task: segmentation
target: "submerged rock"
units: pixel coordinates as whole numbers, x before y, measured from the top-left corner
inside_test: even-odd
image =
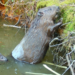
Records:
[[[62,22],[60,22],[56,24],[54,24],[54,20],[58,17],[58,13],[60,12],[60,8],[57,6],[49,6],[51,7],[46,7],[39,10],[37,14],[35,19],[32,21],[31,26],[26,34],[19,44],[18,44],[12,52],[12,55],[16,60],[28,62],[31,64],[37,63],[41,61],[44,57],[47,51],[49,46],[49,43],[52,39],[53,34],[54,36],[54,31],[60,26]]]

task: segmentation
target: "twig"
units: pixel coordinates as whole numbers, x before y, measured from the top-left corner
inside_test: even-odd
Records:
[[[74,75],[73,69],[71,65],[70,67],[71,64],[68,56],[70,54],[67,54],[66,57],[68,64],[69,67],[71,71],[72,75]]]
[[[66,43],[70,40],[68,40],[59,44],[52,45],[50,44],[56,40],[61,40],[56,38],[55,38],[49,43],[49,47],[55,47]]]
[[[32,75],[30,74],[37,75],[52,75],[54,74],[49,74],[39,73],[27,72],[24,73],[28,74]]]
[[[63,26],[67,25],[68,24],[72,22],[67,22],[69,23],[65,23],[60,26],[60,27]]]
[[[71,49],[72,51],[66,54],[66,57],[68,64],[69,67],[66,69],[62,75],[64,75],[70,68],[72,75],[75,75],[74,73],[73,66],[72,68],[74,61],[75,63],[75,61],[74,59],[71,63],[70,60],[70,56],[75,50],[75,44],[72,49],[72,46]]]
[[[62,75],[63,75],[68,71],[70,67],[68,67],[63,73]],[[72,66],[71,64],[70,66]]]
[[[55,74],[56,75],[62,75],[58,73],[53,70],[47,66],[48,65],[43,64],[44,67]]]
[[[75,37],[69,37],[73,34],[75,34],[75,32],[70,32],[68,36],[63,39],[59,39],[58,37],[54,38],[49,44],[49,47],[55,47],[66,43],[70,41],[70,39],[71,39],[75,40],[75,39],[72,38],[75,38]],[[69,39],[68,40],[58,44],[52,45],[51,44],[55,41],[57,41],[55,40],[61,41],[65,39]]]
[[[71,51],[70,53],[66,54],[66,58],[68,63],[68,65],[71,71],[72,75],[74,75],[74,72],[72,67],[73,63],[75,60],[73,62],[72,60],[72,64],[69,59],[70,54],[75,50]],[[68,55],[69,55],[69,56],[68,57]]]
[[[4,5],[5,6],[12,7],[9,5],[3,4],[0,0],[0,4]]]
[[[71,71],[72,75],[75,75],[73,71],[72,64],[71,65],[67,54],[66,56],[66,60],[67,58],[68,65]],[[72,63],[73,63],[73,62],[72,61]]]
[[[66,66],[62,66],[51,63],[47,62],[43,62],[43,63],[51,65],[62,68],[66,68],[64,69],[68,68]]]
[[[9,27],[20,28],[22,27],[20,26],[9,25],[3,24],[3,26]]]
[[[49,44],[53,43],[54,41],[59,40],[58,38],[54,38]]]
[[[20,15],[18,20],[16,24],[14,25],[16,26],[20,23],[20,19],[21,15]]]

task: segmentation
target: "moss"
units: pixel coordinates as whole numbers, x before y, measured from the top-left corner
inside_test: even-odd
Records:
[[[46,1],[42,0],[41,1],[37,3],[37,9],[36,9],[37,11],[40,7],[41,8],[53,5],[59,5],[59,0],[50,0]]]
[[[75,3],[75,0],[65,0],[61,2],[59,1],[61,0],[50,0],[46,1],[44,0],[40,0],[37,4],[37,10],[40,8],[49,6],[54,5],[58,5],[59,6],[67,4]]]
[[[66,4],[68,4],[75,3],[75,0],[66,0],[62,2],[61,5]]]

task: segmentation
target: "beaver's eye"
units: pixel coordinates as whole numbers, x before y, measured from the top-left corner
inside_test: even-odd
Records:
[[[38,16],[42,17],[40,16],[43,16],[43,12],[39,12],[38,15]]]

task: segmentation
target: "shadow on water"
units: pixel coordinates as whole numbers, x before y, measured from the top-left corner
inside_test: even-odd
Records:
[[[8,58],[8,62],[0,62],[0,75],[32,75],[34,74],[29,74],[25,72],[39,73],[52,74],[54,75],[54,74],[43,67],[43,63],[41,63],[33,65],[28,64],[20,62],[19,62],[15,60],[11,57],[11,53],[12,51],[19,42],[20,42],[24,35],[24,31],[22,29],[18,32],[20,33],[17,33],[16,37],[15,34],[16,33],[18,29],[15,28],[3,27],[3,23],[8,24],[8,25],[11,24],[15,24],[15,22],[13,21],[8,21],[1,18],[0,19],[0,53],[1,53]],[[52,56],[50,51],[48,49],[48,51],[43,61],[53,62],[52,61]],[[61,74],[62,73],[63,73],[65,69],[61,69],[54,66],[48,65],[49,67]],[[66,75],[69,75],[69,73],[68,71]],[[34,75],[36,75],[35,73]],[[40,75],[42,74],[38,74]]]

